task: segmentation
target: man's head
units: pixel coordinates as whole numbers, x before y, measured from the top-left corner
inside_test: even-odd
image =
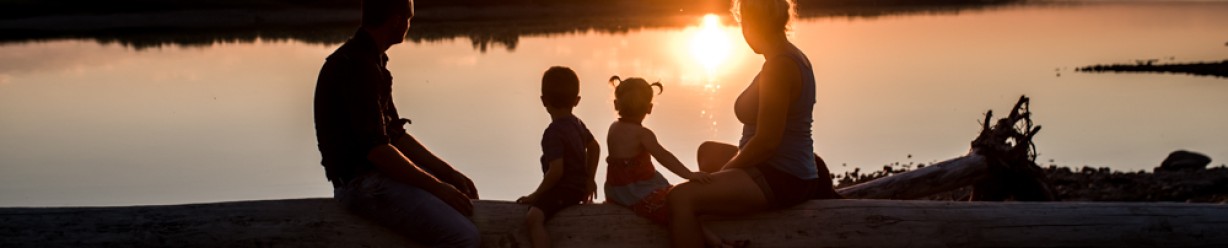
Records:
[[[409,27],[409,21],[414,15],[413,0],[362,0],[362,15],[361,26],[365,29],[381,44],[385,46],[389,46],[403,42]]]
[[[579,100],[579,82],[578,77],[574,71],[567,67],[559,66],[555,66],[548,69],[543,76],[541,86],[541,98],[543,105],[549,108],[566,109],[570,109],[578,104]]]

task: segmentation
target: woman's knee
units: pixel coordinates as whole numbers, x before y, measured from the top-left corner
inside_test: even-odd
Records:
[[[736,155],[738,151],[737,147],[729,144],[711,141],[705,141],[698,147],[697,154],[697,162],[701,171],[712,173],[720,170],[732,157]]]

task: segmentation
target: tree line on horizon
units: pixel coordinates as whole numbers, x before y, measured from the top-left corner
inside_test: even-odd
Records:
[[[12,19],[36,16],[129,13],[168,11],[233,9],[265,10],[308,9],[358,9],[361,0],[111,0],[107,1],[87,0],[0,0],[0,19]],[[513,6],[528,7],[579,6],[621,8],[666,9],[683,9],[703,11],[715,11],[728,10],[731,4],[730,0],[418,0],[414,2],[417,8],[424,9],[443,7],[466,7],[473,8]],[[950,5],[997,4],[1011,2],[1022,2],[1027,0],[795,0],[800,9],[832,7],[862,7]]]

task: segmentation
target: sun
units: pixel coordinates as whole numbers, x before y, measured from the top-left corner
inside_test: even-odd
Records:
[[[702,18],[702,22],[698,30],[691,39],[690,48],[692,57],[710,74],[718,67],[726,61],[730,54],[731,44],[729,36],[722,27],[720,18],[714,14],[707,14]]]

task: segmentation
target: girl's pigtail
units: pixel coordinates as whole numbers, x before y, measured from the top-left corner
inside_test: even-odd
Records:
[[[613,86],[617,88],[618,85],[622,83],[622,81],[620,77],[616,75],[613,76],[609,78],[609,83]],[[617,84],[614,82],[618,82]]]
[[[658,94],[656,95],[660,95],[664,91],[663,89],[663,85],[659,82],[655,82],[649,85],[651,86],[649,87],[653,86],[657,86],[659,90]]]

